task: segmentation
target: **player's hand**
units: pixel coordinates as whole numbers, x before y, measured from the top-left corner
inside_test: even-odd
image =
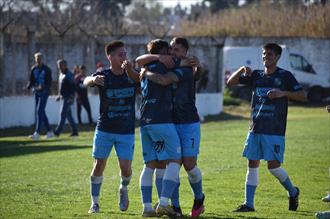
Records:
[[[104,80],[105,76],[101,75],[98,75],[94,77],[93,80],[93,84],[95,85],[104,86]]]
[[[173,59],[172,56],[168,55],[160,55],[159,57],[159,61],[164,64],[167,68],[173,68],[175,64]]]
[[[42,90],[42,86],[40,85],[36,87],[35,90],[37,91],[41,91]]]
[[[127,60],[126,60],[122,63],[121,68],[123,69],[129,71],[127,70],[132,70],[133,66],[132,63]]]
[[[145,76],[147,71],[147,68],[141,68],[140,75],[139,76],[141,82],[142,80]]]
[[[242,72],[243,70],[243,74],[250,77],[252,75],[252,71],[250,67],[244,66],[242,67],[241,68]]]
[[[189,58],[189,62],[192,67],[200,67],[200,63],[198,58],[195,56],[193,56]]]
[[[282,91],[278,89],[273,89],[267,92],[267,94],[268,98],[272,99],[279,98],[286,96],[285,91]]]

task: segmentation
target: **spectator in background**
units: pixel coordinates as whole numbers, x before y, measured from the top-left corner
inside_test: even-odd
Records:
[[[34,140],[38,140],[40,137],[40,132],[43,124],[47,131],[46,139],[53,137],[53,133],[51,132],[47,116],[45,110],[49,94],[52,81],[51,71],[49,67],[42,63],[42,54],[39,52],[34,54],[35,60],[35,65],[33,65],[30,74],[29,82],[27,88],[29,89],[33,88],[33,91],[35,95],[35,132],[31,135],[29,137]]]
[[[75,87],[74,81],[74,77],[73,73],[70,72],[67,67],[67,61],[61,59],[57,61],[58,68],[60,72],[59,81],[59,95],[56,99],[58,102],[61,98],[63,101],[61,108],[60,116],[60,120],[57,127],[54,132],[55,136],[59,136],[61,133],[64,125],[67,118],[71,127],[72,132],[70,136],[73,137],[78,136],[78,133],[75,122],[72,116],[71,108],[74,101]]]
[[[74,66],[72,71],[75,76],[79,74],[80,73],[80,69],[78,65],[76,65]]]
[[[77,115],[79,124],[82,124],[81,115],[81,110],[82,106],[84,107],[87,113],[89,121],[89,124],[93,124],[93,120],[92,120],[90,104],[89,102],[88,95],[87,87],[85,86],[84,86],[83,82],[86,77],[86,67],[83,65],[82,65],[78,68],[79,72],[77,73],[75,73],[75,81],[77,96],[76,102],[77,104]]]
[[[203,68],[202,68],[203,70],[199,77],[200,77],[198,82],[197,83],[197,93],[200,93],[201,91],[206,89],[208,84],[209,79],[208,77],[209,71],[205,66],[205,64],[203,64]]]
[[[102,62],[97,62],[96,67],[96,69],[97,67],[96,72],[102,72],[104,70],[104,66]]]

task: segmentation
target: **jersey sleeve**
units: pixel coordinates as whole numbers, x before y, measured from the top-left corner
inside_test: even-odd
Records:
[[[244,74],[241,75],[239,79],[239,83],[242,84],[252,86],[253,84],[253,80],[257,72],[255,71],[254,70],[251,74],[251,76],[248,76]]]
[[[286,78],[285,82],[286,90],[289,91],[298,91],[302,90],[302,87],[298,82],[291,72],[287,72],[286,74]]]
[[[189,69],[177,68],[173,70],[173,72],[177,77],[179,81],[187,81],[189,80],[194,76],[192,75],[193,73],[191,68],[189,72],[187,70]]]

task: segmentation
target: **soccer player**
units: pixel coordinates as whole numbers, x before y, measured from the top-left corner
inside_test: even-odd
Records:
[[[35,95],[35,114],[36,118],[35,125],[35,132],[29,137],[34,140],[38,140],[40,137],[40,132],[43,124],[44,125],[47,131],[47,134],[46,138],[49,138],[53,137],[53,133],[50,128],[47,116],[45,110],[50,91],[50,89],[52,82],[52,77],[50,68],[46,65],[42,63],[42,54],[39,52],[34,54],[35,62],[31,70],[30,75],[29,82],[27,88],[30,89],[33,87],[33,91]]]
[[[254,204],[254,197],[258,182],[258,169],[261,159],[267,160],[268,165],[268,169],[272,175],[274,175],[288,192],[289,196],[289,210],[296,211],[298,207],[299,189],[293,185],[287,173],[281,166],[284,160],[285,140],[285,136],[288,107],[288,99],[299,101],[306,101],[306,95],[301,86],[290,72],[276,66],[281,55],[282,49],[278,44],[270,43],[263,46],[263,50],[262,57],[264,66],[264,70],[256,70],[252,71],[249,67],[243,66],[240,68],[229,77],[227,84],[231,86],[239,83],[252,86],[253,88],[253,97],[251,103],[251,126],[245,144],[243,154],[248,160],[248,166],[245,185],[245,202],[237,208],[234,212],[246,212],[255,211]]]
[[[194,203],[190,213],[190,217],[197,217],[204,212],[204,194],[202,190],[202,175],[200,170],[197,165],[197,158],[199,153],[200,141],[200,123],[199,118],[195,104],[195,80],[194,69],[190,66],[183,66],[181,67],[177,67],[172,71],[165,74],[155,74],[150,70],[143,74],[150,80],[155,83],[165,86],[172,84],[173,92],[173,108],[172,117],[181,142],[182,162],[185,169],[188,174],[188,179],[194,194]],[[189,44],[187,39],[179,37],[174,37],[170,43],[171,47],[170,53],[176,58],[182,59],[186,59],[187,53],[189,48]],[[195,57],[192,64],[199,72],[201,71],[198,60]],[[175,206],[172,202],[175,208],[179,208],[179,206]]]
[[[63,100],[63,102],[61,106],[60,116],[60,120],[54,132],[55,137],[60,135],[65,124],[66,119],[68,120],[71,128],[72,134],[69,136],[74,137],[78,136],[78,132],[75,121],[74,120],[72,116],[72,109],[71,109],[74,101],[75,89],[74,78],[74,74],[68,70],[67,63],[65,60],[61,59],[57,60],[57,65],[60,72],[59,81],[59,94],[56,99],[56,101]]]
[[[110,63],[110,68],[98,71],[91,76],[86,77],[84,81],[84,86],[97,86],[99,90],[100,100],[100,116],[98,120],[94,137],[92,157],[94,157],[94,165],[92,171],[90,180],[91,186],[91,195],[92,203],[88,213],[98,213],[100,208],[99,203],[99,198],[100,190],[103,180],[103,172],[106,166],[107,159],[114,145],[116,152],[120,169],[121,181],[119,189],[119,207],[121,211],[126,211],[129,205],[128,192],[127,187],[130,182],[132,174],[131,164],[133,159],[134,145],[135,111],[135,99],[136,89],[139,84],[135,83],[132,79],[128,77],[128,70],[131,75],[136,74],[134,80],[138,80],[138,72],[135,72],[132,66],[127,60],[124,42],[115,40],[105,46],[105,53]]]
[[[173,216],[177,214],[169,205],[168,201],[172,196],[174,189],[178,186],[179,180],[179,175],[181,160],[181,154],[180,141],[174,125],[172,121],[172,91],[171,86],[162,86],[155,83],[146,78],[142,78],[141,85],[142,94],[141,113],[141,126],[140,130],[143,153],[143,157],[145,165],[141,173],[140,179],[141,193],[143,205],[143,211],[142,216],[147,217],[156,216],[155,211],[152,206],[152,185],[153,175],[156,168],[159,173],[156,172],[156,184],[157,190],[160,194],[160,200],[156,210],[158,215],[166,215]],[[147,47],[150,54],[168,54],[169,45],[165,40],[156,39],[148,43]],[[145,64],[145,67],[158,74],[165,74],[168,70],[162,62],[158,61],[153,61]],[[136,58],[137,63],[140,65],[140,60],[143,56]],[[161,186],[162,188],[161,192],[159,191]]]

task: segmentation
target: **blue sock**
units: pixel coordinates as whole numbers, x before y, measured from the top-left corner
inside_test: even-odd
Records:
[[[165,170],[166,169],[159,169],[157,168],[155,172],[156,177],[155,178],[156,189],[158,194],[158,198],[160,199],[162,190],[163,178]]]
[[[179,191],[180,183],[177,183],[177,185],[173,192],[171,199],[171,202],[173,206],[178,208],[179,206],[180,208],[179,195]]]
[[[202,181],[200,180],[199,182],[195,183],[190,183],[192,189],[194,194],[194,198],[197,200],[201,199],[203,198],[202,185]]]
[[[179,164],[174,162],[170,162],[167,166],[164,174],[163,181],[161,197],[160,201],[160,205],[165,206],[169,205],[168,204],[168,199],[170,199],[172,197],[174,189],[177,187],[179,176],[180,166]]]
[[[91,176],[90,187],[91,196],[92,200],[92,204],[96,204],[97,203],[98,205],[100,190],[103,180],[103,176]]]
[[[188,178],[189,182],[194,194],[194,198],[197,200],[201,199],[203,198],[202,183],[202,175],[200,170],[196,165],[193,169],[187,172],[188,174]]]
[[[290,197],[294,197],[296,195],[297,191],[297,189],[293,186],[291,181],[289,177],[287,177],[287,179],[283,182],[280,183],[284,186],[283,187],[288,191]]]
[[[257,186],[250,185],[246,185],[245,192],[245,203],[248,207],[253,208],[254,208],[254,197]]]
[[[141,194],[143,203],[152,203],[152,186],[141,186]]]

